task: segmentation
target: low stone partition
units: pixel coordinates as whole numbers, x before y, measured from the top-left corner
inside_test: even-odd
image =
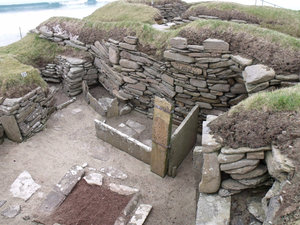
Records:
[[[150,164],[151,158],[151,147],[150,147],[127,135],[123,133],[103,122],[95,119],[96,136],[104,141],[121,150],[142,161],[147,164]]]
[[[45,67],[41,69],[41,74],[44,80],[48,82],[57,83],[63,83],[64,90],[68,95],[72,97],[77,95],[82,92],[82,81],[86,81],[89,86],[94,85],[98,83],[98,70],[94,67],[92,59],[86,59],[70,57],[62,56],[57,56],[54,63],[46,65]]]
[[[44,90],[40,87],[39,87],[19,98],[0,98],[0,142],[3,142],[3,137],[5,136],[11,140],[15,142],[21,142],[25,139],[30,137],[44,128],[49,117],[51,113],[55,110],[53,97],[55,93],[55,89],[51,88]]]
[[[213,199],[217,195],[221,197],[229,197],[239,193],[244,190],[257,188],[265,186],[272,187],[263,199],[261,203],[263,210],[263,214],[258,219],[262,222],[266,222],[266,224],[270,224],[278,209],[273,205],[280,204],[278,201],[280,191],[295,169],[293,163],[288,158],[283,156],[275,145],[255,148],[242,147],[235,149],[223,146],[210,134],[210,130],[207,124],[218,117],[214,116],[208,116],[207,121],[203,121],[202,146],[195,147],[193,161],[198,195],[205,194],[212,194]],[[271,204],[271,200],[276,202]]]

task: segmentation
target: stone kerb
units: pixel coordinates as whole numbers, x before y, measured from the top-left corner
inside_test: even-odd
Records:
[[[51,88],[47,91],[39,87],[19,98],[2,98],[0,106],[0,142],[4,142],[3,141],[4,136],[15,142],[22,142],[26,138],[30,137],[44,128],[49,117],[51,113],[55,110],[54,105],[54,101],[53,97],[56,91],[55,89]]]

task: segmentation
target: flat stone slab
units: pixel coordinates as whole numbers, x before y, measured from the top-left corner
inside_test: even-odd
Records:
[[[271,148],[271,146],[264,146],[266,147],[255,148],[241,147],[237,149],[230,148],[224,147],[220,151],[224,154],[236,154],[252,152],[267,151],[273,150]]]
[[[229,170],[226,170],[225,172],[232,175],[233,174],[238,174],[240,175],[245,174],[255,169],[256,167],[257,169],[257,165],[253,165],[255,166],[246,166],[241,168]]]
[[[129,225],[143,225],[146,220],[152,209],[152,206],[150,205],[144,204],[140,204],[136,210],[134,214],[131,218],[128,224]]]
[[[240,154],[232,154],[232,155],[220,153],[218,156],[218,159],[219,163],[230,163],[235,162],[241,159],[246,155],[242,153]]]
[[[103,180],[103,175],[98,173],[92,173],[88,175],[83,178],[87,183],[91,185],[95,185],[102,186]]]
[[[243,66],[247,66],[251,65],[253,61],[252,59],[248,59],[239,55],[232,55],[231,58],[232,60]]]
[[[218,192],[218,196],[219,195],[222,197],[226,197],[231,196],[235,194],[237,194],[241,192],[240,190],[229,190],[221,188],[220,188]]]
[[[20,198],[25,200],[26,202],[41,186],[34,182],[34,181],[31,176],[27,171],[23,171],[17,178],[13,183],[10,188],[10,191],[14,197]]]
[[[251,171],[247,173],[243,174],[231,174],[231,177],[236,180],[247,179],[255,178],[256,177],[261,176],[267,172],[267,167],[264,165],[260,164],[258,167]]]
[[[122,123],[118,125],[118,130],[123,133],[129,136],[129,137],[133,137],[138,134],[137,133],[134,129],[133,129],[127,126],[126,124]]]
[[[127,179],[128,175],[123,172],[117,169],[110,166],[110,167],[105,168],[101,168],[100,170],[101,172],[106,174],[108,177],[112,177],[112,178],[124,180]]]
[[[0,117],[0,122],[2,125],[5,133],[7,137],[11,140],[15,142],[22,142],[22,136],[16,120],[14,116],[4,116]]]
[[[117,193],[121,195],[131,195],[136,193],[139,192],[139,189],[133,188],[128,186],[122,185],[111,183],[109,185],[110,190]]]
[[[173,37],[170,41],[170,44],[171,46],[179,49],[183,49],[187,48],[187,39],[185,38],[180,37],[176,37],[174,39]]]
[[[250,187],[246,185],[242,184],[235,180],[231,179],[229,179],[222,181],[222,185],[221,183],[222,188],[229,190],[238,191],[246,189],[251,187],[250,185]]]
[[[45,200],[43,202],[40,208],[41,211],[45,213],[49,213],[53,212],[56,208],[60,206],[65,199],[66,197],[63,193],[55,191],[51,191],[47,196]]]
[[[266,65],[258,64],[259,65],[255,65],[246,67],[242,74],[244,79],[247,84],[256,84],[265,82],[270,80],[274,78],[275,76],[275,71],[267,66]]]
[[[223,171],[235,169],[241,168],[247,166],[254,166],[258,165],[259,161],[260,160],[241,159],[243,160],[238,160],[240,161],[230,163],[222,164],[220,166],[221,171]]]
[[[196,225],[218,225],[216,224],[228,225],[230,222],[231,197],[220,197],[219,195],[215,194],[208,194],[200,193],[198,202],[197,207],[196,221]]]
[[[203,45],[205,50],[210,50],[225,51],[229,51],[229,44],[226,42],[222,40],[216,39],[207,39],[203,41]]]
[[[84,169],[80,166],[77,165],[72,167],[71,168],[64,176],[55,187],[55,190],[59,192],[60,192],[66,196],[71,192],[77,183],[82,177],[84,174]]]
[[[5,210],[1,212],[1,215],[7,218],[13,218],[17,216],[21,211],[21,206],[19,205],[13,205],[15,206],[10,206],[10,207],[5,209]]]
[[[126,125],[133,129],[138,133],[140,134],[141,133],[146,129],[146,126],[141,124],[137,122],[132,120],[128,120],[126,123]]]
[[[264,182],[270,178],[269,174],[264,174],[264,175],[257,177],[249,179],[242,179],[237,181],[245,185],[252,185],[254,186],[260,184]]]

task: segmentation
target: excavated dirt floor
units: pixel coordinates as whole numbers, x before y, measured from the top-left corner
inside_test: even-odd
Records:
[[[7,200],[6,204],[0,208],[1,212],[10,205],[20,204],[22,208],[21,214],[12,219],[6,219],[0,215],[0,224],[10,225],[25,224],[37,224],[32,222],[37,216],[38,209],[43,200],[53,187],[73,165],[81,165],[86,162],[92,167],[98,169],[111,166],[126,173],[129,177],[125,180],[119,183],[140,189],[142,196],[142,202],[153,205],[153,209],[145,224],[148,225],[155,225],[162,224],[166,225],[173,224],[179,225],[194,224],[195,212],[195,192],[194,179],[192,171],[192,154],[190,154],[182,164],[175,179],[170,177],[162,178],[152,173],[149,166],[125,153],[115,148],[99,139],[95,136],[94,119],[101,119],[101,117],[86,104],[80,95],[77,100],[66,108],[53,114],[49,120],[45,129],[28,140],[20,144],[14,143],[6,139],[0,147],[0,200]],[[24,170],[28,171],[36,182],[42,186],[26,203],[23,199],[14,198],[9,191],[11,185],[18,176]]]

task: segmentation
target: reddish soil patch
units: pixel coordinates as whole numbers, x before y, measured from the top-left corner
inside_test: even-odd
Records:
[[[131,196],[126,196],[113,192],[106,188],[102,186],[92,185],[88,185],[85,180],[81,180],[59,208],[53,213],[49,219],[47,224],[58,223],[68,225],[89,225],[93,224],[96,225],[113,225],[123,209],[124,209],[130,200]]]
[[[234,148],[237,148],[242,146],[254,148],[262,147],[274,143],[283,150],[287,149],[288,146],[292,144],[293,139],[292,134],[295,130],[299,129],[300,114],[296,112],[266,112],[256,111],[244,111],[236,113],[232,115],[224,114],[209,124],[212,132],[217,138],[221,137],[224,145]]]

